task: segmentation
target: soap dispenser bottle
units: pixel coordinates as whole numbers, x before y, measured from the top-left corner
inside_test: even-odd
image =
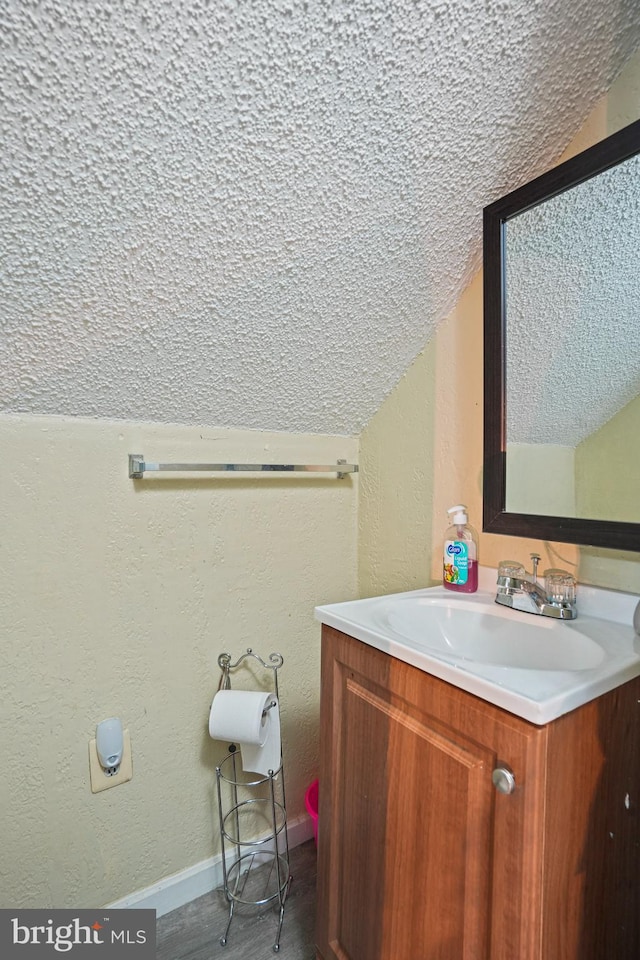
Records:
[[[454,591],[468,593],[476,592],[478,587],[478,537],[476,531],[468,523],[467,507],[461,504],[453,507],[447,511],[452,521],[445,534],[443,553],[443,586],[447,589]]]

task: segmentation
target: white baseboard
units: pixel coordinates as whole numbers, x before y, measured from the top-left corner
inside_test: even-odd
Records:
[[[140,908],[155,909],[157,918],[223,885],[222,858],[219,854],[167,877],[150,886],[135,892],[107,905],[106,908],[116,909],[125,908]],[[288,845],[291,849],[313,837],[313,823],[308,816],[304,815],[287,824]]]

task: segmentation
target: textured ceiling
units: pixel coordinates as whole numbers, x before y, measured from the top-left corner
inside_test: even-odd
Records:
[[[509,221],[506,227],[507,366],[507,442],[560,444],[573,447],[609,420],[640,393],[640,154]]]
[[[2,4],[2,176],[0,410],[16,413],[55,414],[345,434],[357,434],[456,301],[481,259],[481,207],[550,166],[640,40],[636,0],[369,0],[118,0],[6,0]]]

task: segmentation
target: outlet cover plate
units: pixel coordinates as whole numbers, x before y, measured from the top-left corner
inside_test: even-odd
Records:
[[[123,730],[123,757],[118,772],[112,776],[107,775],[100,763],[98,758],[95,738],[89,741],[89,758],[91,789],[92,793],[97,793],[132,780],[132,756],[129,730]]]

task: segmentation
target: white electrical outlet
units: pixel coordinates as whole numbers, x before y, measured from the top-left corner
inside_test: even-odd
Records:
[[[95,738],[89,741],[89,757],[91,788],[93,794],[132,780],[132,756],[129,730],[123,730],[123,756],[117,773],[110,775],[103,768],[98,758]]]

